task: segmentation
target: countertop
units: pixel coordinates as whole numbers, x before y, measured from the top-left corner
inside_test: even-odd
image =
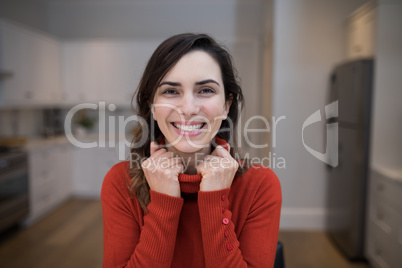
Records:
[[[69,140],[66,135],[58,135],[60,136],[55,136],[44,138],[46,137],[38,137],[28,138],[25,147],[28,151],[33,150],[44,147],[59,144],[65,144],[69,143],[74,147],[74,143]],[[109,142],[113,142],[117,147],[117,143],[124,142],[124,138],[120,137],[117,135],[101,135],[98,133],[90,133],[83,135],[74,135],[73,138],[79,142],[85,143],[96,142],[105,142],[105,144],[109,144]],[[130,143],[132,138],[131,136],[127,135],[126,140],[127,143]]]

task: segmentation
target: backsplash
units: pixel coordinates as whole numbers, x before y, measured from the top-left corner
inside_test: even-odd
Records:
[[[65,108],[53,109],[14,109],[0,110],[0,137],[24,137],[31,138],[46,137],[59,134],[56,132],[49,131],[49,125],[53,124],[49,122],[49,114],[53,115],[53,120],[50,120],[55,124],[61,124],[62,133],[64,133],[64,123],[66,116],[70,109]],[[126,119],[135,113],[130,109],[117,109],[113,111],[106,110],[102,111],[90,109],[79,110],[73,117],[72,122],[73,133],[78,124],[76,123],[83,114],[93,122],[93,126],[87,131],[88,134],[97,133],[99,132],[99,114],[104,112],[105,119],[104,123],[106,132],[105,134],[109,134],[109,119],[114,116],[115,126],[111,133],[118,133],[119,129],[119,117],[121,121]],[[135,125],[135,122],[127,122],[125,129],[125,133],[129,133]]]
[[[0,126],[1,124],[0,133],[0,137],[22,137],[20,136],[29,137],[36,137],[41,136],[43,117],[42,110],[24,109],[18,109],[14,110],[0,110]]]

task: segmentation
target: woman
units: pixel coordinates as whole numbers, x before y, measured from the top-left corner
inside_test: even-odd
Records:
[[[281,202],[280,182],[270,169],[260,166],[244,167],[244,162],[234,160],[237,149],[234,129],[238,120],[239,108],[243,102],[242,91],[237,82],[230,55],[209,36],[202,34],[181,34],[169,38],[158,47],[147,64],[137,92],[138,115],[148,123],[139,126],[133,141],[132,161],[117,164],[106,174],[101,193],[104,224],[104,267],[273,267],[278,234]]]

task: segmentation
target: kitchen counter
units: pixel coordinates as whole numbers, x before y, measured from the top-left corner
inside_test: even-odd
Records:
[[[108,147],[113,147],[118,146],[119,143],[124,142],[124,139],[120,139],[119,135],[99,135],[99,133],[91,133],[83,135],[74,135],[74,138],[78,141],[83,143],[98,142],[98,147],[100,141],[104,141],[107,148]],[[42,137],[33,138],[29,138],[26,143],[25,147],[28,151],[31,150],[57,144],[61,144],[70,143],[69,139],[64,135],[55,136],[46,138]],[[127,142],[131,142],[132,136],[125,137]],[[115,146],[109,146],[110,141],[114,142]]]
[[[38,149],[36,148],[40,148],[57,144],[62,144],[69,143],[69,141],[65,135],[61,135],[59,136],[54,136],[46,138],[43,137],[31,138],[28,139],[26,144],[25,147],[28,151]]]

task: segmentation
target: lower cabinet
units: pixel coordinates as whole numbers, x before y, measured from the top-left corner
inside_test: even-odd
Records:
[[[397,172],[390,172],[379,170],[371,170],[371,176],[369,202],[369,213],[367,228],[366,254],[373,268],[385,268],[402,267],[402,178],[402,174]]]
[[[94,198],[100,198],[100,194],[103,181],[106,174],[115,164],[119,162],[118,158],[115,153],[115,148],[101,148],[97,147],[88,149],[75,147],[73,151],[74,168],[73,181],[73,192],[75,196]]]
[[[48,143],[44,145],[29,149],[29,183],[30,213],[24,224],[30,225],[49,213],[65,201],[72,196],[84,198],[95,198],[99,199],[103,180],[106,174],[119,160],[117,148],[111,148],[107,147],[101,148],[98,147],[87,149],[76,147],[66,140],[62,142]]]
[[[51,211],[72,195],[72,146],[68,143],[64,143],[62,144],[53,144],[32,149],[29,150],[29,186],[30,212],[25,224],[30,224],[36,221]]]

